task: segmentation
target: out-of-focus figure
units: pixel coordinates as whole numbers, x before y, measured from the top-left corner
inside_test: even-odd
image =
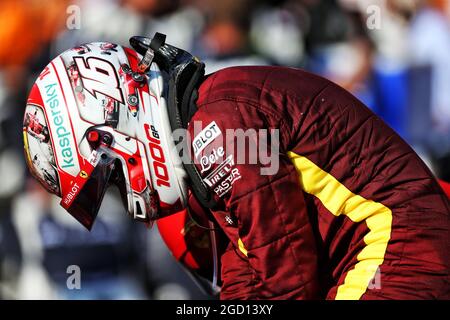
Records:
[[[146,257],[140,253],[146,250],[145,243],[138,238],[139,232],[130,232],[130,222],[123,216],[117,199],[110,194],[106,196],[108,200],[101,209],[103,213],[99,223],[90,233],[86,233],[74,220],[63,215],[57,199],[41,190],[34,181],[28,180],[27,193],[15,198],[12,208],[13,215],[12,224],[18,235],[22,256],[22,263],[14,275],[16,281],[8,284],[9,292],[15,292],[8,298],[21,299],[140,299],[148,297],[145,290],[143,259]],[[79,270],[79,287],[75,280],[71,280],[71,276]]]
[[[370,0],[363,2],[359,1],[358,4],[366,3],[359,8],[363,13],[365,18],[364,25],[368,33],[374,44],[374,57],[372,67],[372,88],[374,99],[375,111],[398,133],[404,138],[408,138],[408,110],[409,106],[408,87],[407,35],[408,21],[408,17],[413,9],[412,5],[413,1],[407,2],[399,0]]]
[[[0,186],[0,297],[17,297],[17,293],[9,286],[17,280],[19,267],[23,261],[17,231],[13,226],[12,203],[16,194],[21,191],[24,185],[24,164],[22,153],[20,128],[23,114],[23,104],[26,100],[26,92],[33,61],[44,49],[64,25],[66,8],[69,2],[65,0],[53,0],[49,6],[47,2],[35,0],[1,0],[0,5],[0,143],[0,175],[2,179]]]
[[[229,0],[218,1],[210,0],[195,0],[193,1],[201,11],[205,17],[205,25],[193,49],[194,53],[203,58],[206,63],[206,73],[210,73],[229,66],[240,65],[262,65],[267,63],[264,59],[255,55],[251,47],[248,33],[251,21],[249,17],[255,4],[254,0],[237,1]]]
[[[415,137],[428,146],[437,157],[441,157],[450,151],[450,35],[450,17],[448,13],[450,9],[450,3],[445,0],[428,0],[420,2],[420,8],[412,21],[409,33],[409,52],[412,65],[415,69],[428,70],[428,73],[422,72],[422,81],[425,76],[429,76],[429,88],[422,86],[422,90],[416,93],[416,97],[422,101],[429,114],[429,128],[423,127],[418,122],[414,125],[422,130]]]
[[[308,13],[302,1],[294,0],[286,1],[266,1],[254,10],[249,34],[252,45],[258,53],[266,58],[273,64],[296,67],[302,65],[306,57],[305,52],[304,34],[309,28],[308,24],[310,20]]]
[[[54,56],[77,44],[86,43],[94,41],[106,41],[121,44],[126,44],[131,35],[142,34],[152,34],[156,31],[163,30],[174,35],[174,42],[181,46],[191,47],[196,36],[203,26],[203,18],[197,10],[189,5],[181,5],[182,1],[162,0],[123,0],[119,1],[105,0],[79,0],[78,4],[81,9],[81,29],[68,30],[61,34],[54,48]]]

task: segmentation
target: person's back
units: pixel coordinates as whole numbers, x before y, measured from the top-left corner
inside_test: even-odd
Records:
[[[403,299],[449,297],[449,202],[430,171],[408,145],[388,126],[348,92],[327,80],[300,70],[276,67],[236,67],[219,71],[209,76],[199,87],[198,110],[191,119],[188,129],[192,137],[193,153],[204,181],[216,194],[217,207],[212,210],[214,216],[231,241],[229,248],[222,258],[222,298],[332,298],[341,299],[380,298]],[[266,161],[250,162],[256,150],[261,161],[261,149],[239,148],[240,141],[258,141],[258,148],[264,143],[261,129],[279,129],[279,159],[279,168]],[[254,129],[257,133],[253,135],[247,129]],[[239,129],[245,132],[240,136]]]

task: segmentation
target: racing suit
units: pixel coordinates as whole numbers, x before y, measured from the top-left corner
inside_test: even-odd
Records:
[[[396,133],[352,95],[326,79],[295,69],[276,67],[234,67],[219,71],[206,77],[198,91],[197,110],[190,120],[188,130],[192,140],[192,156],[204,181],[211,189],[217,204],[210,212],[229,240],[228,248],[221,257],[222,299],[441,299],[449,296],[449,201],[430,171],[414,152]],[[261,142],[260,130],[267,129],[268,145],[275,146],[278,140],[277,171],[269,174],[261,174],[268,162],[248,160],[254,152],[244,148],[245,161],[237,159],[242,155],[237,132],[239,128],[248,133],[253,129],[257,134],[247,134],[246,141]]]

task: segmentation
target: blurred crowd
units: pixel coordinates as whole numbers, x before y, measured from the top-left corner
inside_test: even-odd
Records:
[[[112,191],[108,194],[92,232],[88,233],[60,208],[57,199],[49,195],[30,178],[24,164],[21,130],[23,113],[28,92],[38,74],[52,58],[68,48],[91,41],[107,41],[127,46],[131,35],[152,35],[157,31],[167,34],[167,41],[196,55],[205,62],[208,73],[233,65],[280,65],[302,68],[329,78],[353,93],[397,131],[419,154],[437,176],[450,181],[450,0],[145,0],[1,0],[0,6],[0,298],[19,299],[198,299],[207,297],[172,258],[155,229],[150,231],[126,216]],[[79,266],[81,271],[81,290],[67,288],[70,265]]]

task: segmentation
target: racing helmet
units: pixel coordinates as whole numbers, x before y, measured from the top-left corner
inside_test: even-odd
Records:
[[[188,191],[186,181],[188,175],[173,140],[167,100],[170,93],[166,83],[177,78],[190,79],[197,73],[195,83],[203,76],[204,65],[183,51],[164,44],[164,37],[159,36],[152,42],[150,38],[135,37],[132,42],[139,50],[105,42],[95,42],[81,45],[64,52],[51,61],[40,74],[32,87],[26,106],[23,127],[24,148],[28,167],[35,178],[50,192],[60,197],[62,206],[87,229],[91,229],[96,217],[106,190],[111,185],[117,186],[127,211],[132,217],[150,224],[157,219],[179,211],[186,207]],[[157,55],[159,62],[152,61]],[[163,46],[162,53],[156,53]],[[196,64],[194,70],[189,66]],[[189,84],[190,80],[182,80]],[[190,76],[186,76],[188,69]]]

